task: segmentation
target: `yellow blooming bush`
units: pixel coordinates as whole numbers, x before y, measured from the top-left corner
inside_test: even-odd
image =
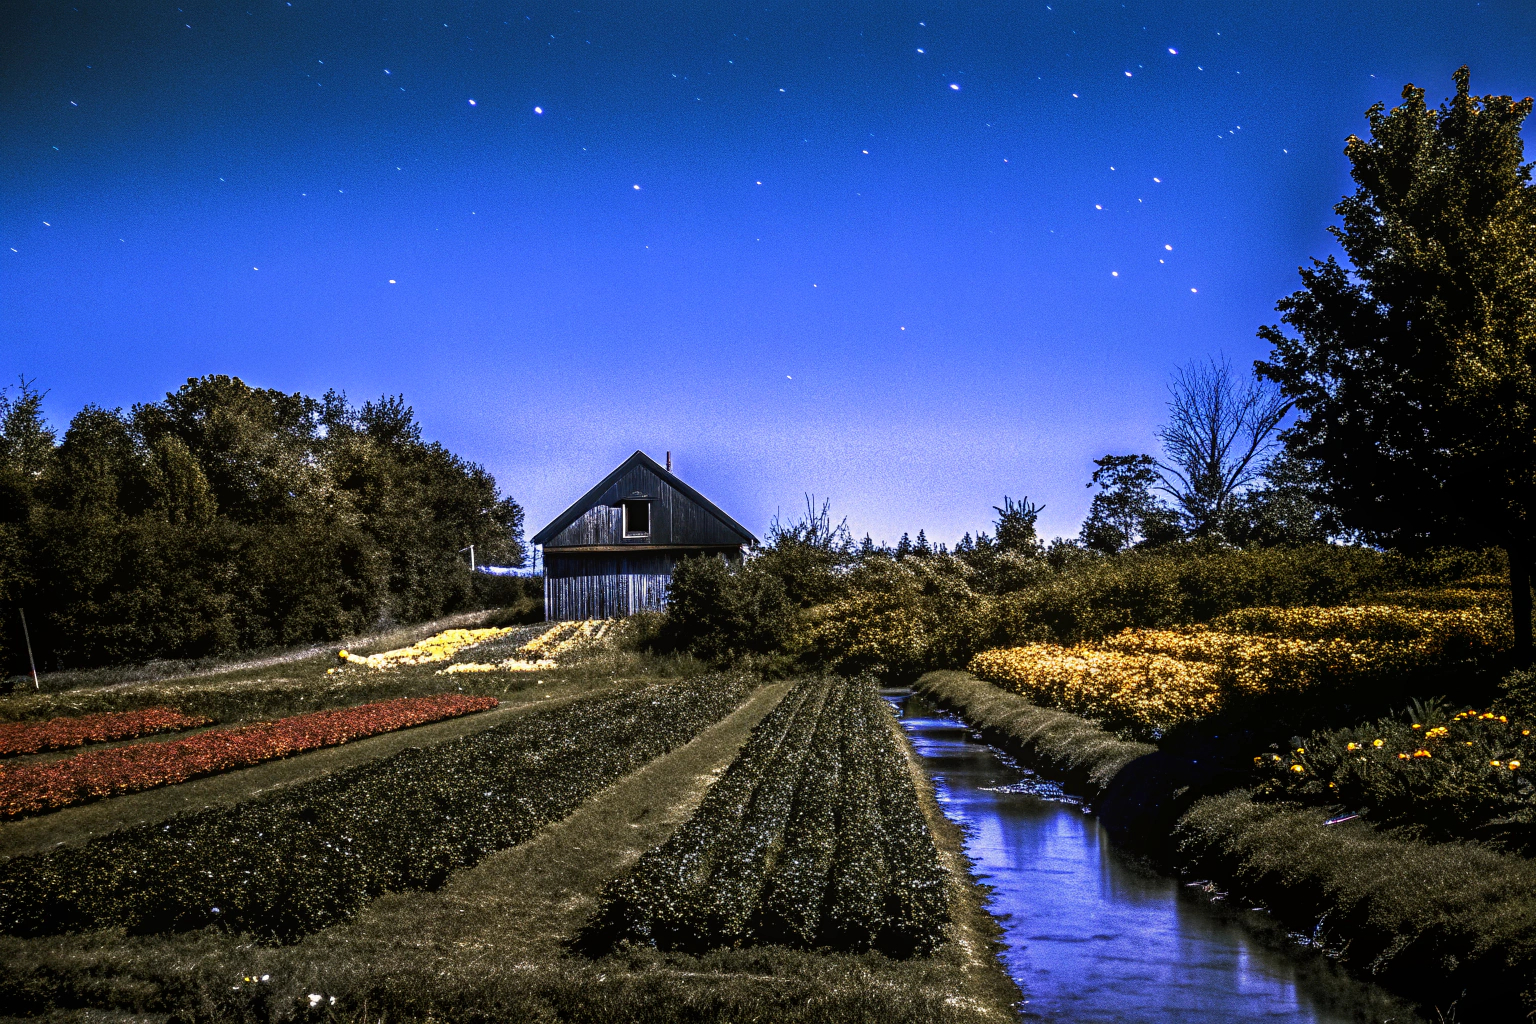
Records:
[[[1221,693],[1218,669],[1212,665],[1170,657],[1160,653],[1128,653],[1086,645],[1068,647],[1041,643],[982,652],[973,659],[969,667],[976,676],[1002,685],[1037,703],[1112,722],[1130,721],[1164,731],[1175,723],[1205,716],[1219,709]]]
[[[1503,653],[1513,645],[1509,616],[1480,609],[1434,610],[1375,605],[1337,608],[1254,608],[1227,613],[1209,625],[1167,629],[1128,629],[1099,643],[1068,646],[1044,643],[983,652],[971,660],[971,672],[1044,704],[1109,721],[1165,730],[1172,725],[1216,712],[1234,695],[1258,696],[1286,690],[1301,691],[1321,684],[1415,670]]]
[[[513,632],[516,627],[477,629],[449,629],[410,646],[367,656],[354,654],[344,650],[338,652],[338,658],[350,665],[359,665],[375,669],[383,669],[445,661],[449,660],[461,649],[499,638]]]

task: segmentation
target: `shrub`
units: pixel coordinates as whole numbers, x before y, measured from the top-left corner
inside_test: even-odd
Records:
[[[688,682],[660,684],[520,715],[476,734],[426,748],[413,748],[230,808],[201,811],[160,823],[126,828],[83,844],[0,863],[0,930],[24,936],[119,926],[140,934],[213,925],[287,942],[347,918],[383,892],[439,887],[450,872],[523,840],[545,823],[562,818],[596,791],[686,741],[739,705],[752,686],[744,679],[709,677]]]
[[[870,682],[822,679],[803,682],[769,714],[690,820],[664,844],[646,853],[630,874],[607,887],[599,917],[584,942],[601,949],[623,939],[696,952],[720,946],[772,943],[853,951],[875,948],[897,956],[932,950],[948,917],[945,875],[918,803],[907,765],[893,732],[890,712]]]
[[[736,564],[720,557],[707,555],[684,559],[674,568],[668,595],[668,611],[657,649],[687,651],[709,661],[723,662],[746,655],[775,653],[781,651],[790,633],[796,611],[778,577],[758,566],[758,559]]]

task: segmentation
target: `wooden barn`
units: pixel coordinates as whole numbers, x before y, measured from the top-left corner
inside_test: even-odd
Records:
[[[741,558],[744,546],[758,543],[755,536],[670,471],[670,452],[666,468],[638,450],[532,538],[543,550],[546,619],[553,621],[620,617],[644,610],[663,610],[673,568],[684,557],[703,553]]]

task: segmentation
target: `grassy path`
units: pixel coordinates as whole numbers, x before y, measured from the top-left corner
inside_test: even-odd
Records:
[[[709,787],[734,757],[758,721],[785,695],[791,684],[781,683],[763,687],[735,712],[680,749],[653,762],[609,788],[530,841],[492,856],[470,870],[458,872],[444,889],[434,894],[395,894],[380,898],[353,922],[313,936],[303,944],[316,960],[360,958],[376,965],[395,957],[410,961],[416,971],[498,970],[508,961],[554,952],[582,926],[596,907],[596,897],[603,884],[632,865],[644,850],[663,841],[692,813]]]
[[[0,860],[39,852],[58,845],[79,843],[115,830],[213,806],[231,806],[278,788],[306,782],[335,770],[384,757],[413,746],[430,746],[482,731],[530,709],[544,709],[597,693],[588,683],[532,687],[504,697],[501,706],[486,712],[391,732],[316,751],[158,789],[114,797],[0,824]]]

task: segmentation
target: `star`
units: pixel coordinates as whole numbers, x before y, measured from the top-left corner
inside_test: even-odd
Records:
[[[473,106],[477,105],[475,100],[471,98],[468,101],[468,105]]]
[[[534,106],[534,113],[537,115],[542,115],[544,112],[541,106]]]
[[[949,86],[950,89],[954,91],[960,91],[960,85],[952,82]]]

